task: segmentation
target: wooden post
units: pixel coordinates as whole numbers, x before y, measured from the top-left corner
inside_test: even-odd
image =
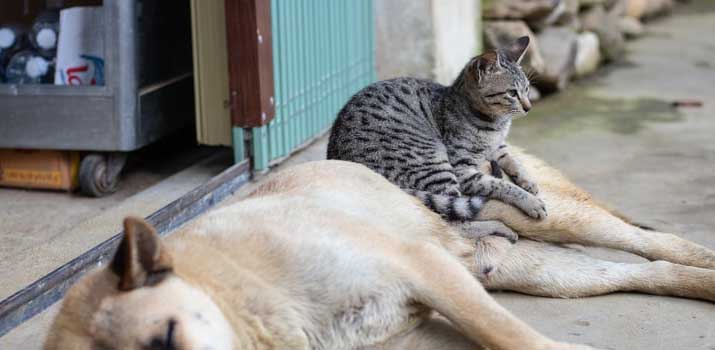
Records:
[[[229,75],[229,87],[231,102],[231,112],[233,125],[245,128],[258,127],[268,124],[275,117],[273,63],[271,20],[271,0],[225,0]]]

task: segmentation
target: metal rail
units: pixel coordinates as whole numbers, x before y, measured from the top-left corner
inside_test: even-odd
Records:
[[[4,300],[0,302],[0,337],[4,335],[16,327],[49,307],[62,298],[68,288],[87,272],[111,259],[123,233],[120,232],[76,258],[65,264]],[[250,166],[247,160],[229,168],[205,183],[147,217],[148,222],[155,226],[160,235],[166,235],[178,227],[197,216],[205,212],[232,194],[249,180],[250,174]]]

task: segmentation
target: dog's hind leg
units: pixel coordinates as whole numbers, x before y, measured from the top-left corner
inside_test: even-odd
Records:
[[[669,233],[650,231],[629,223],[618,214],[597,202],[590,195],[568,180],[565,176],[542,161],[523,152],[515,147],[511,147],[511,154],[520,162],[539,185],[541,197],[546,205],[548,216],[542,220],[534,220],[526,216],[514,207],[495,200],[488,201],[480,213],[479,220],[499,220],[523,236],[536,240],[558,243],[574,243],[590,246],[601,246],[630,252],[652,260],[663,260],[678,264],[706,268],[715,269],[715,251]]]
[[[599,246],[631,252],[650,260],[663,260],[678,264],[706,268],[715,269],[715,251],[672,234],[646,230],[631,224],[602,208],[589,198],[584,198],[554,189],[550,186],[544,184],[541,188],[541,196],[546,204],[549,216],[543,220],[537,221],[523,215],[519,210],[501,202],[492,200],[486,203],[479,216],[479,220],[496,220],[501,221],[524,237],[530,238],[534,240],[558,243],[573,243],[589,246]]]
[[[509,249],[501,258],[497,269],[481,281],[486,288],[492,290],[509,290],[534,295],[566,298],[592,296],[621,291],[673,296],[715,301],[715,270],[680,265],[662,261],[639,263],[617,263],[593,258],[580,251],[547,243],[524,240],[520,240]],[[508,243],[505,239],[497,237],[488,237],[493,240],[500,239]]]
[[[406,269],[405,280],[412,289],[412,299],[433,309],[451,321],[459,331],[473,341],[492,349],[574,350],[591,349],[590,347],[558,343],[549,339],[518,319],[496,302],[484,289],[461,262],[441,248],[431,244],[417,244],[406,250],[407,261],[403,265]]]
[[[484,350],[484,348],[471,341],[455,329],[454,326],[447,321],[439,317],[433,317],[411,331],[392,338],[380,346],[364,348],[359,350],[432,350],[436,349],[445,350]]]

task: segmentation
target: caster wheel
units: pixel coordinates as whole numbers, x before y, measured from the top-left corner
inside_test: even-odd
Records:
[[[86,196],[97,197],[101,197],[113,193],[118,189],[119,179],[119,171],[113,171],[110,166],[110,161],[107,156],[100,154],[93,153],[84,157],[80,164],[79,175],[79,183],[81,192]]]

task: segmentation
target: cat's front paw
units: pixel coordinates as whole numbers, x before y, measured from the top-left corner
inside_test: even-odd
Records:
[[[514,180],[514,182],[520,187],[526,191],[534,195],[538,195],[539,191],[537,184],[533,181],[527,178],[520,177]]]
[[[514,204],[526,214],[532,218],[539,220],[546,218],[547,214],[544,202],[536,196],[532,195],[529,195],[517,203]]]

